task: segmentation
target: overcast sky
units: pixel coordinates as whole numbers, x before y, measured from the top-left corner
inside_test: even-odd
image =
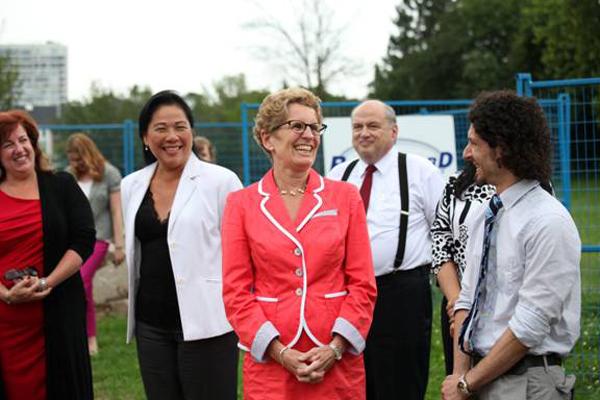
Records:
[[[244,25],[260,16],[260,9],[249,0],[105,0],[101,1],[71,0],[1,0],[0,5],[0,44],[43,43],[50,40],[68,46],[69,72],[69,100],[81,99],[88,95],[92,83],[124,93],[134,84],[150,86],[152,90],[173,89],[183,92],[201,92],[223,76],[244,73],[251,89],[275,89],[281,85],[281,75],[270,63],[256,58],[251,49],[267,40],[264,35],[247,30]],[[336,25],[346,25],[344,49],[347,56],[362,64],[362,72],[352,77],[341,79],[331,87],[332,92],[354,97],[363,97],[367,92],[367,85],[373,76],[373,67],[385,54],[390,34],[394,32],[393,22],[397,0],[372,0],[369,5],[363,0],[323,0],[333,9]],[[301,0],[255,0],[285,23],[292,23],[294,12],[292,5],[299,5]]]

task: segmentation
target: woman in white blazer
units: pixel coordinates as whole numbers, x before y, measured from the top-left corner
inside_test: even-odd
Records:
[[[141,111],[139,118],[139,130],[147,166],[123,179],[121,187],[125,228],[126,258],[129,270],[129,296],[127,342],[135,335],[142,378],[148,399],[189,399],[194,398],[235,399],[237,390],[237,339],[226,318],[221,292],[221,218],[227,194],[243,187],[234,173],[222,167],[201,161],[192,153],[193,137],[193,119],[191,109],[179,95],[171,91],[163,91],[152,96]]]

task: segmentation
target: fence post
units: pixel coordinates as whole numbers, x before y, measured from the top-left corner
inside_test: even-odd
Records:
[[[571,208],[572,191],[571,184],[571,171],[570,164],[571,160],[570,147],[570,107],[571,103],[569,94],[565,93],[561,93],[558,97],[558,107],[559,149],[561,172],[561,177],[563,194],[562,199],[563,204],[569,211]]]
[[[243,162],[243,184],[247,187],[250,183],[250,176],[249,137],[249,129],[248,112],[248,108],[246,103],[241,103],[242,132],[242,140]]]
[[[122,136],[123,158],[123,175],[125,176],[129,174],[128,167],[129,155],[128,142],[129,144],[127,129],[127,120],[124,120],[122,126]]]
[[[135,130],[136,124],[132,121],[131,121],[129,137],[130,141],[129,150],[130,148],[130,168],[131,172],[135,172],[135,143],[134,145],[135,139]]]
[[[134,171],[134,147],[133,143],[134,135],[134,125],[132,120],[128,119],[123,122],[123,147],[124,169],[124,174],[127,175]]]
[[[532,90],[531,86],[532,82],[532,77],[530,73],[518,73],[516,76],[516,91],[519,96],[523,96],[532,97]]]

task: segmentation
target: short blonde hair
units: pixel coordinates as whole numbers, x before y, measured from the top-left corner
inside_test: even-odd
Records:
[[[255,125],[253,131],[254,139],[267,155],[271,154],[263,145],[261,139],[261,132],[265,131],[269,133],[273,131],[278,126],[286,122],[288,115],[288,106],[291,104],[298,104],[306,106],[314,110],[317,116],[318,123],[321,123],[323,118],[320,104],[321,100],[314,94],[310,91],[302,88],[289,88],[280,90],[269,95],[262,101],[255,119]]]

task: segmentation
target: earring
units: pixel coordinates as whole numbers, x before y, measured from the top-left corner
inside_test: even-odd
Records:
[[[146,145],[144,145],[144,151],[147,151],[145,152],[149,151],[149,147]]]

